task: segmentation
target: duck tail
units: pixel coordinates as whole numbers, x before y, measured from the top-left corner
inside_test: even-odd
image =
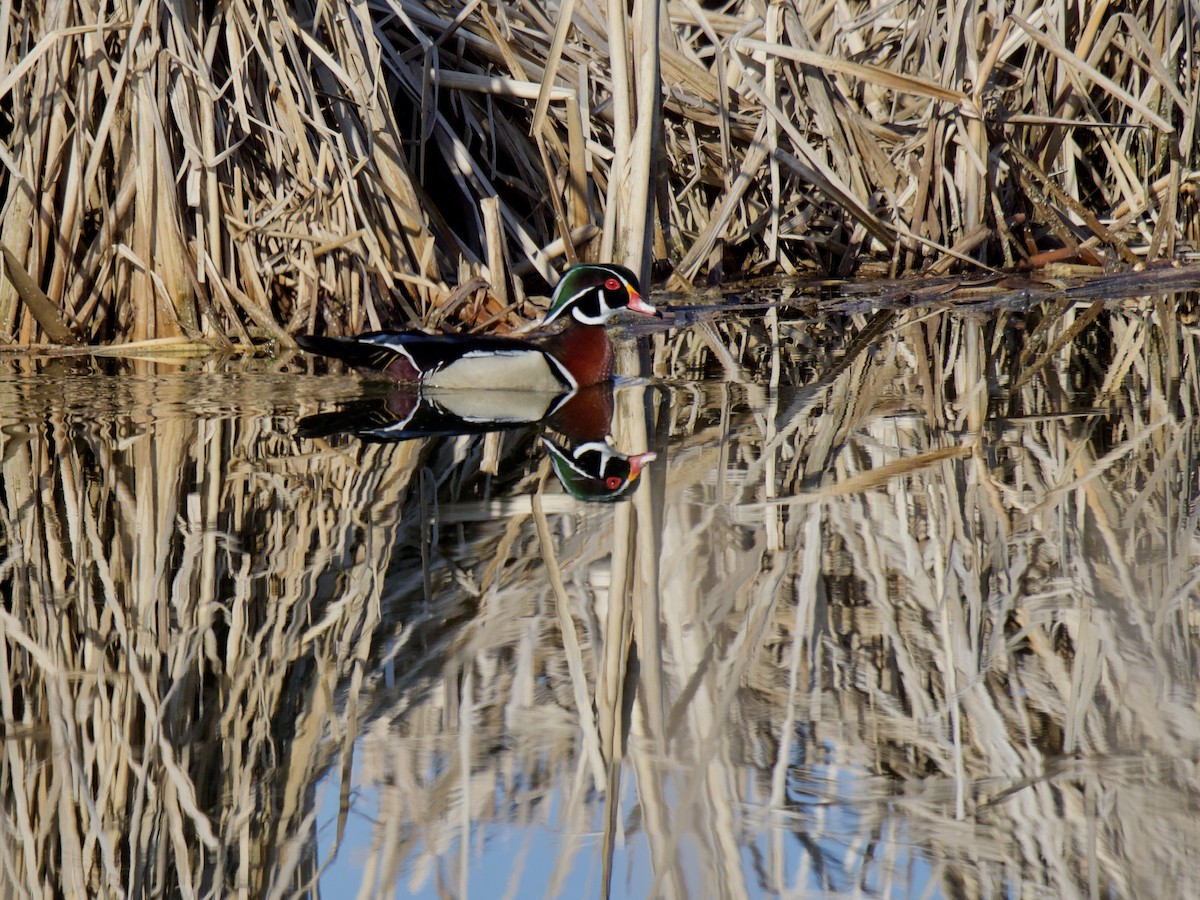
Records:
[[[410,355],[404,350],[403,335],[394,335],[385,343],[378,340],[365,340],[364,337],[376,337],[372,334],[358,337],[344,337],[301,335],[296,336],[296,341],[301,348],[309,352],[343,361],[367,375],[403,382],[419,381],[420,371],[413,365]]]
[[[379,350],[379,347],[361,343],[353,338],[307,335],[297,335],[295,339],[298,345],[308,352],[337,359],[357,365],[371,364],[365,359],[368,355]]]

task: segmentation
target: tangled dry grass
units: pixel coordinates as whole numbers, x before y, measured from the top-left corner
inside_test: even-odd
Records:
[[[575,258],[613,258],[685,286],[701,275],[809,271],[851,274],[872,263],[897,272],[1037,264],[1055,258],[1105,267],[1173,256],[1200,240],[1197,168],[1200,18],[1192,4],[978,3],[947,10],[915,3],[600,2],[472,2],[460,7],[431,0],[263,0],[197,4],[127,0],[99,5],[51,0],[0,7],[0,229],[8,276],[0,286],[0,335],[9,343],[167,339],[246,345],[266,337],[286,346],[297,331],[349,331],[391,323],[495,327],[536,313],[527,302]]]

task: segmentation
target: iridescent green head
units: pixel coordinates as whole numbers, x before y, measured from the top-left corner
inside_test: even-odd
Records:
[[[549,324],[569,313],[575,321],[587,325],[602,325],[623,309],[628,309],[647,315],[662,316],[659,312],[642,299],[637,279],[633,272],[626,267],[608,264],[579,264],[567,269],[554,290],[550,309],[542,324]]]
[[[623,499],[631,493],[645,465],[657,457],[653,451],[626,457],[604,441],[590,441],[579,444],[569,451],[544,436],[541,441],[547,449],[557,478],[568,493],[577,499],[588,502],[612,502]]]

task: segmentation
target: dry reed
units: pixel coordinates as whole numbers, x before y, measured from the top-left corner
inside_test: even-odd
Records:
[[[0,5],[0,192],[8,278],[0,284],[0,337],[24,345],[77,332],[89,343],[184,335],[218,345],[271,339],[284,346],[297,331],[349,331],[391,323],[482,323],[532,315],[522,300],[575,258],[612,258],[649,272],[651,259],[681,287],[701,275],[819,270],[846,275],[873,261],[892,269],[1035,265],[1064,258],[1095,266],[1173,257],[1200,239],[1197,144],[1199,15],[1179,4],[966,6],[950,11],[906,3],[754,5],[569,0],[555,10],[523,0],[449,8],[428,0],[181,4],[157,0],[122,0],[97,7],[57,0],[27,11]],[[13,285],[21,276],[50,300],[49,310]]]

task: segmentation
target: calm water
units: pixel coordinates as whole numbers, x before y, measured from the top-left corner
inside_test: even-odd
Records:
[[[1197,298],[1186,293],[1101,301],[1092,293],[958,296],[926,281],[918,291],[776,287],[753,294],[661,299],[675,316],[619,334],[623,372],[639,376],[573,404],[399,396],[304,361],[0,361],[3,567],[0,586],[0,712],[3,716],[0,893],[390,896],[622,896],[1190,896],[1200,882],[1200,448]],[[443,434],[485,413],[510,419],[500,433]],[[434,435],[388,443],[385,430]]]

